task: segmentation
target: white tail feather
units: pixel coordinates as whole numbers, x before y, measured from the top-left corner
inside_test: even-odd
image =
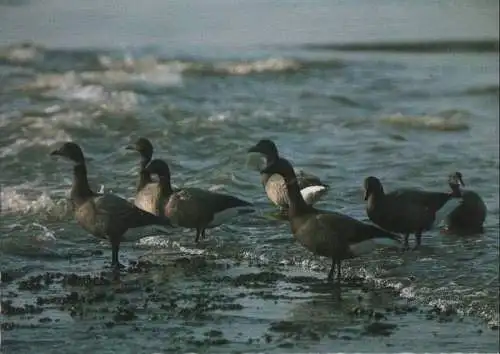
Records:
[[[435,220],[433,226],[437,227],[444,222],[447,216],[456,208],[462,203],[463,199],[461,198],[450,198],[446,204],[436,212],[435,216]]]
[[[305,202],[309,205],[311,205],[315,203],[325,195],[328,189],[324,186],[316,185],[312,185],[314,186],[309,186],[305,188],[304,188],[300,191],[303,198]]]
[[[354,256],[359,256],[363,254],[372,253],[375,249],[388,247],[391,248],[396,248],[401,246],[400,242],[396,240],[389,238],[373,238],[360,242],[349,245],[349,249]]]

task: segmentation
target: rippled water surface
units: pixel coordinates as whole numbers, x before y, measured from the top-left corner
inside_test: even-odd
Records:
[[[0,147],[1,185],[2,351],[7,353],[83,353],[231,352],[498,351],[499,127],[499,91],[498,22],[498,2],[443,1],[441,6],[412,4],[410,9],[394,1],[380,1],[380,8],[360,0],[341,5],[319,0],[306,7],[294,2],[215,2],[210,6],[194,0],[191,7],[175,2],[146,1],[141,7],[124,1],[117,8],[96,4],[84,9],[76,1],[20,2],[17,6],[0,1]],[[489,208],[484,233],[465,237],[436,231],[425,233],[421,250],[406,253],[385,251],[347,262],[341,298],[325,280],[330,262],[310,254],[291,238],[288,222],[278,219],[261,186],[258,173],[248,166],[246,150],[261,138],[272,138],[286,158],[330,184],[329,195],[318,205],[366,220],[360,184],[368,174],[380,177],[388,190],[406,186],[445,191],[448,173],[461,170],[467,187],[479,193]],[[104,266],[110,261],[110,248],[76,226],[64,201],[71,182],[71,167],[47,155],[59,141],[76,140],[85,150],[92,187],[133,199],[139,158],[123,147],[141,135],[154,143],[155,156],[169,161],[175,186],[197,186],[230,193],[255,203],[259,211],[207,232],[208,239],[196,245],[193,230],[177,230],[164,234],[152,228],[131,231],[121,249],[122,263],[142,261],[124,272],[120,281],[113,280]],[[17,315],[8,302],[13,306],[36,305]],[[428,41],[440,37],[439,45]],[[398,40],[387,47],[385,40]]]

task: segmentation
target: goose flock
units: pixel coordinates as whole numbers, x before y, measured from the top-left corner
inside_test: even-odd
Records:
[[[248,153],[258,154],[265,160],[265,166],[260,169],[261,182],[268,199],[287,215],[292,234],[301,245],[313,253],[330,259],[332,263],[328,276],[329,281],[340,283],[342,261],[369,253],[378,248],[409,248],[408,239],[410,234],[415,234],[416,248],[421,245],[422,233],[438,226],[444,221],[450,231],[469,233],[481,232],[486,215],[486,205],[478,194],[464,189],[463,175],[458,171],[449,176],[450,192],[425,191],[416,189],[399,189],[386,193],[378,177],[370,176],[364,180],[364,198],[366,202],[366,214],[371,222],[364,222],[339,212],[317,209],[313,205],[326,196],[330,187],[315,176],[302,171],[296,172],[290,161],[279,155],[276,145],[270,140],[264,139],[248,149]],[[206,229],[212,229],[237,216],[254,213],[256,209],[252,203],[234,196],[193,187],[176,189],[172,188],[170,168],[164,160],[153,158],[153,144],[146,138],[141,137],[133,144],[125,147],[140,154],[140,168],[134,203],[110,193],[97,193],[91,190],[87,177],[87,170],[83,150],[74,142],[66,142],[50,153],[73,162],[73,181],[69,198],[75,219],[83,229],[95,237],[108,240],[112,249],[111,265],[116,271],[124,266],[119,262],[119,248],[127,229],[156,225],[169,228],[184,228],[196,230],[195,242],[206,237]]]

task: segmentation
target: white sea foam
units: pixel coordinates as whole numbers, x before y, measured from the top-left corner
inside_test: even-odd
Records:
[[[5,187],[1,188],[0,195],[1,209],[4,214],[18,213],[19,214],[26,214],[37,213],[41,211],[49,211],[51,210],[56,211],[58,210],[64,212],[65,208],[64,206],[52,199],[47,191],[37,191],[31,186],[27,184],[18,186],[10,187]]]
[[[164,74],[171,79],[177,74],[181,78],[180,74],[186,71],[200,71],[204,72],[209,71],[233,75],[246,75],[255,73],[272,72],[277,72],[300,69],[301,65],[298,61],[282,58],[269,58],[256,60],[242,61],[226,61],[213,63],[212,65],[198,62],[188,62],[175,60],[161,61],[154,57],[150,56],[135,58],[131,55],[127,55],[122,58],[113,58],[109,56],[103,55],[99,57],[99,62],[102,67],[111,71],[131,73],[155,74],[157,79]],[[172,80],[166,80],[171,83]]]
[[[215,65],[215,70],[234,75],[246,75],[254,73],[273,72],[279,72],[291,70],[296,70],[300,68],[300,63],[296,61],[282,58],[269,58],[267,59],[244,62],[230,62],[220,63]]]
[[[159,65],[149,70],[140,72],[128,72],[121,70],[110,70],[102,72],[84,72],[79,75],[84,82],[105,85],[132,84],[144,83],[160,87],[180,86],[184,82],[180,72],[168,65]]]
[[[193,248],[187,247],[179,243],[178,241],[170,239],[164,236],[148,236],[142,238],[138,241],[138,245],[143,246],[158,248],[169,248],[178,250],[184,254],[195,255],[208,255],[212,253],[207,250],[197,248]]]
[[[407,116],[399,113],[397,114],[381,118],[381,122],[386,124],[414,129],[432,130],[441,131],[457,131],[469,129],[469,125],[465,122],[463,115],[458,114],[447,116],[434,116],[430,115],[418,116]]]
[[[0,148],[0,159],[9,156],[16,156],[25,149],[38,146],[52,146],[58,142],[71,140],[71,136],[63,129],[55,129],[48,124],[43,122],[44,121],[35,119],[30,123],[28,123],[24,130],[17,136],[11,136],[10,138],[14,140],[12,144]]]
[[[44,55],[42,49],[32,44],[28,43],[22,43],[6,47],[0,48],[0,58],[14,63],[28,63],[40,58]]]

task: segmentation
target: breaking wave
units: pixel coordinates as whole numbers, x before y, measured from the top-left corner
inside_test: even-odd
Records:
[[[427,130],[442,131],[461,131],[468,130],[470,127],[465,121],[463,114],[459,113],[448,116],[431,115],[417,116],[409,116],[398,113],[398,114],[380,118],[380,121],[385,124],[403,128]]]

